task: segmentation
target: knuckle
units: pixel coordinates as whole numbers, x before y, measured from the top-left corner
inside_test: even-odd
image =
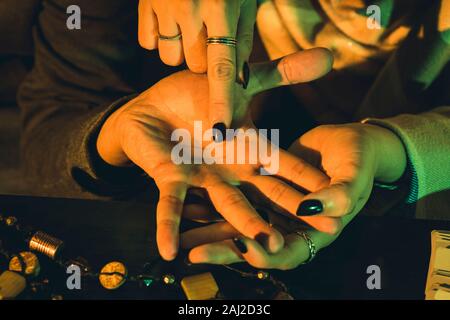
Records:
[[[287,188],[286,187],[278,183],[273,186],[272,186],[270,191],[269,194],[269,198],[273,200],[274,202],[278,202],[286,193],[287,192]]]
[[[234,79],[234,65],[231,60],[225,59],[223,61],[213,64],[211,72],[211,77],[216,80],[223,81],[230,81]]]
[[[301,179],[305,171],[305,165],[303,162],[299,161],[298,160],[291,168],[291,180],[293,181],[297,181]]]
[[[207,66],[205,62],[199,61],[192,61],[192,59],[187,61],[188,66],[191,71],[195,73],[205,73],[207,70]]]
[[[175,229],[178,225],[177,221],[173,220],[175,219],[170,219],[166,218],[158,221],[158,225],[159,227],[163,227],[169,229]]]
[[[231,207],[233,207],[240,204],[242,201],[242,197],[239,195],[241,194],[233,193],[225,196],[222,202],[222,207],[226,208]]]
[[[169,195],[165,195],[161,196],[159,201],[165,204],[178,209],[180,207],[183,205],[183,202],[177,197],[173,195],[167,194]]]

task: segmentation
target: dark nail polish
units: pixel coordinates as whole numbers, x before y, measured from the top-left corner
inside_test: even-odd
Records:
[[[270,217],[268,211],[265,210],[265,209],[258,207],[256,210],[257,212],[261,217],[262,218],[267,222],[270,222]]]
[[[245,62],[243,66],[243,83],[242,85],[244,89],[247,89],[248,83],[249,83],[250,71],[248,62]]]
[[[241,238],[234,238],[233,241],[234,244],[240,252],[244,254],[247,253],[248,250],[246,245]]]
[[[216,123],[213,127],[213,140],[216,142],[222,142],[226,134],[226,127],[224,123]]]
[[[313,199],[309,199],[311,200],[306,200],[301,203],[298,208],[297,212],[297,216],[309,216],[318,214],[322,212],[323,210],[323,206],[321,201]]]
[[[269,249],[269,235],[261,232],[256,235],[254,239],[262,246],[267,249]]]

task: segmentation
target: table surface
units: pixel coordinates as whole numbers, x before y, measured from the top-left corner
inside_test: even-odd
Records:
[[[450,221],[435,221],[398,218],[357,216],[334,243],[320,252],[313,262],[290,271],[270,271],[273,275],[287,284],[292,295],[298,299],[423,299],[430,252],[430,232],[435,229],[450,229]],[[125,261],[128,266],[137,266],[158,256],[154,236],[155,229],[154,206],[140,203],[122,202],[110,202],[86,200],[13,196],[0,196],[0,212],[4,215],[15,215],[23,222],[45,231],[65,241],[66,245],[93,264],[100,266],[109,261],[116,260]],[[378,265],[381,270],[381,290],[368,290],[366,283],[369,276],[366,271],[369,265]],[[110,298],[107,296],[90,296],[87,291],[82,298]],[[140,298],[129,293],[126,298]]]

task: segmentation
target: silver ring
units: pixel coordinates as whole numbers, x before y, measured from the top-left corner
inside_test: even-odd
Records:
[[[316,255],[317,253],[316,247],[309,234],[303,231],[295,231],[296,234],[303,238],[306,242],[308,246],[309,252],[309,258],[301,264],[306,264],[312,261]]]
[[[163,40],[169,41],[173,41],[180,40],[182,38],[182,34],[181,33],[174,36],[167,36],[160,34],[158,34],[159,39],[165,41]]]
[[[232,37],[208,37],[206,41],[207,46],[208,45],[213,44],[221,44],[233,47],[236,47],[237,43],[237,42],[236,38]]]

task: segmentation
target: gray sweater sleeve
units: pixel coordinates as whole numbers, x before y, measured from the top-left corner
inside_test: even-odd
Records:
[[[147,179],[138,168],[112,168],[102,161],[96,152],[95,144],[97,135],[105,119],[118,108],[128,101],[137,90],[133,84],[134,76],[139,73],[138,58],[139,49],[135,35],[137,23],[136,18],[136,7],[128,1],[96,1],[94,6],[92,1],[78,1],[82,15],[82,30],[68,30],[66,26],[66,8],[72,3],[62,1],[44,1],[39,15],[39,19],[33,30],[35,57],[33,69],[19,89],[18,100],[22,115],[22,162],[28,179],[38,194],[55,196],[93,198],[100,196],[117,198],[142,186]]]

